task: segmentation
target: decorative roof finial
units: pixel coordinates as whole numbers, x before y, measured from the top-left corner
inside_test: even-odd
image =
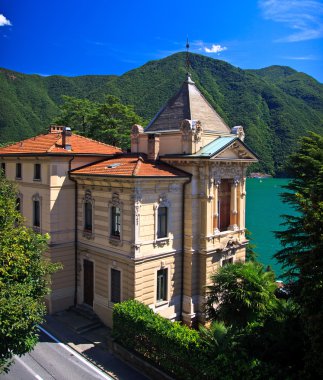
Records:
[[[186,53],[186,65],[187,73],[188,77],[190,75],[189,71],[190,67],[189,52],[190,45],[189,42],[188,37],[187,35],[186,50],[187,48]]]

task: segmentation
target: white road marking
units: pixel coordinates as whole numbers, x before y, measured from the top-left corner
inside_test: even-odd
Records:
[[[43,380],[43,378],[37,374],[37,373],[33,371],[33,369],[28,366],[22,359],[16,356],[15,359],[17,361],[24,367],[26,368],[28,372],[38,380]]]
[[[89,367],[103,378],[107,380],[113,380],[115,379],[105,373],[86,359],[76,351],[71,348],[60,341],[54,336],[42,327],[38,325],[37,327],[44,333],[57,343],[63,348],[67,351],[72,354],[76,357],[82,362]],[[40,377],[38,380],[42,380]]]

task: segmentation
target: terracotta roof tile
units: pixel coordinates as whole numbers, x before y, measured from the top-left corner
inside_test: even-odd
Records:
[[[148,161],[145,155],[131,155],[124,154],[124,155],[102,161],[79,168],[72,171],[71,174],[77,174],[111,176],[143,177],[188,177],[189,174],[159,161]]]
[[[71,146],[71,150],[67,150],[63,147],[61,133],[49,133],[47,134],[41,135],[31,138],[0,148],[0,154],[10,154],[14,155],[27,154],[66,154],[70,155],[77,154],[111,154],[120,153],[121,149],[116,147],[93,140],[73,133],[68,139]]]

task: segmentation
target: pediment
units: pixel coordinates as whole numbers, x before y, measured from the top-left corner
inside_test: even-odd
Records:
[[[230,145],[225,147],[221,150],[215,153],[211,158],[211,159],[216,160],[247,160],[256,161],[258,160],[256,155],[244,144],[240,140],[236,140]]]

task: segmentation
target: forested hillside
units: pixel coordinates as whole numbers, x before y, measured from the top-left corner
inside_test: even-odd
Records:
[[[295,147],[297,138],[310,130],[323,134],[323,85],[307,75],[296,71],[288,67],[274,66],[258,70],[242,70],[222,61],[191,53],[191,75],[201,91],[218,112],[230,126],[243,125],[246,131],[246,143],[259,154],[262,160],[259,169],[272,173],[281,174],[286,157]],[[178,53],[163,59],[149,62],[143,66],[119,76],[92,76],[70,77],[56,76],[44,77],[18,73],[5,69],[0,69],[0,142],[16,141],[45,131],[48,125],[59,112],[59,105],[62,101],[61,95],[66,95],[98,101],[102,101],[106,94],[117,95],[125,104],[133,104],[136,112],[148,122],[163,105],[179,88],[185,77],[185,53]]]

